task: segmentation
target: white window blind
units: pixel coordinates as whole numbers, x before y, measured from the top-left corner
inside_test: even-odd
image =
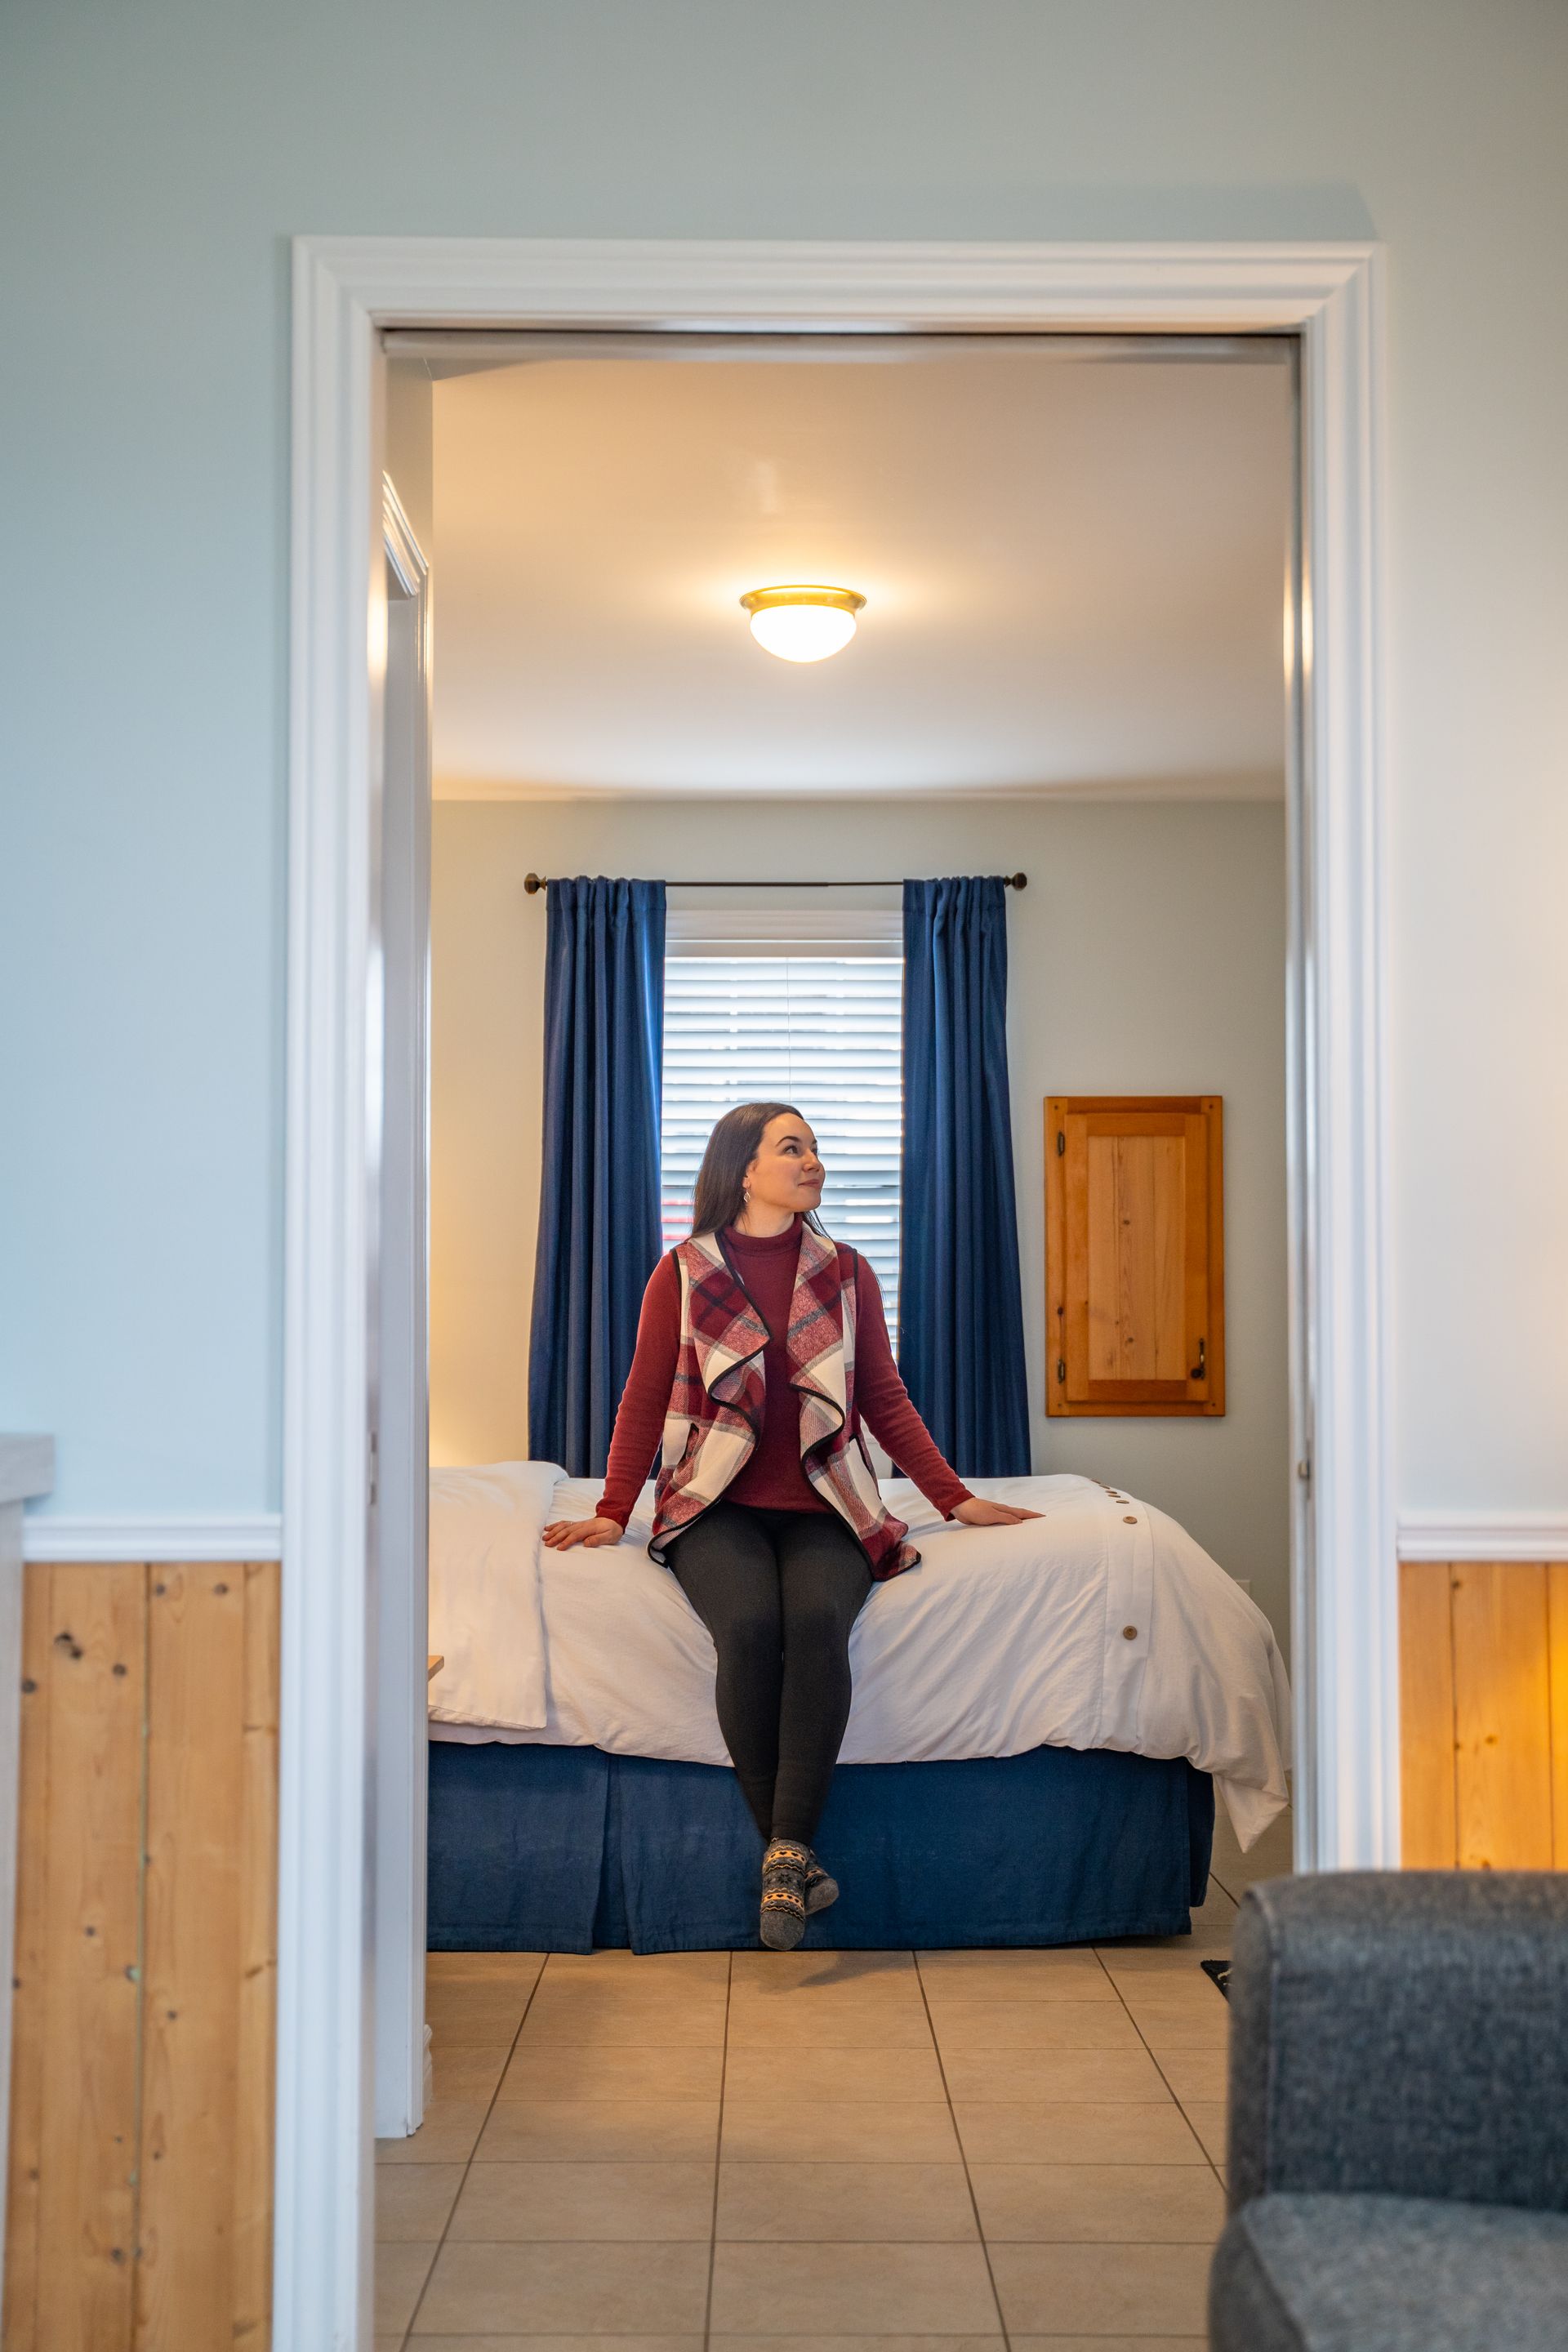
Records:
[[[900,1247],[902,960],[885,939],[858,943],[747,943],[749,953],[724,952],[730,942],[716,940],[693,952],[670,952],[666,960],[661,1171],[665,1247],[689,1234],[696,1174],[710,1129],[725,1110],[741,1102],[769,1098],[794,1103],[813,1127],[827,1171],[820,1215],[829,1233],[866,1255],[883,1290],[889,1329],[896,1332]]]

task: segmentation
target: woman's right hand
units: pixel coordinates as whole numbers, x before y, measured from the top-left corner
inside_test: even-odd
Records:
[[[553,1522],[546,1525],[542,1532],[543,1542],[550,1548],[563,1549],[581,1544],[596,1547],[616,1544],[621,1540],[624,1531],[618,1522],[609,1517],[596,1517],[588,1519]]]

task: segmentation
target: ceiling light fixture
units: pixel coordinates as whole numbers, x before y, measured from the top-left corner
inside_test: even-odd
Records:
[[[867,599],[849,589],[820,585],[772,586],[748,593],[739,600],[751,615],[751,633],[763,648],[782,659],[796,663],[815,663],[841,650],[856,634],[858,614]]]

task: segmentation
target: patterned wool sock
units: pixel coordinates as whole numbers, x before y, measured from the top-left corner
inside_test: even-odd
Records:
[[[837,1881],[825,1868],[812,1850],[805,1884],[805,1906],[808,1916],[826,1909],[837,1900],[840,1891]]]
[[[768,1844],[763,1862],[760,1927],[762,1944],[774,1950],[790,1950],[800,1943],[805,1925],[805,1878],[812,1858],[809,1848],[795,1841],[774,1837]]]

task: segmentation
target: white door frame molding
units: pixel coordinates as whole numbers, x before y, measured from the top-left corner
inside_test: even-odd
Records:
[[[384,328],[1295,333],[1301,353],[1301,572],[1306,594],[1297,635],[1300,756],[1291,783],[1296,919],[1291,1010],[1292,1396],[1301,1474],[1296,1512],[1295,1671],[1302,1700],[1297,1781],[1304,1866],[1378,1865],[1398,1856],[1395,1533],[1385,1448],[1383,762],[1379,715],[1382,257],[1367,245],[872,245],[304,237],[295,241],[284,1515],[275,2352],[363,2352],[369,2341],[369,1958],[374,1929],[373,1581],[367,1540],[374,824],[378,820],[384,648],[380,330]]]
[[[386,600],[385,678],[379,892],[384,1079],[380,1105],[379,1234],[372,1252],[377,1318],[371,1381],[374,1393],[372,1541],[375,1634],[374,1939],[374,2126],[378,2137],[407,2137],[422,2122],[426,2061],[425,2014],[426,1916],[428,1389],[427,1302],[428,1033],[431,802],[431,587],[428,564],[389,478],[383,477],[383,523]]]

